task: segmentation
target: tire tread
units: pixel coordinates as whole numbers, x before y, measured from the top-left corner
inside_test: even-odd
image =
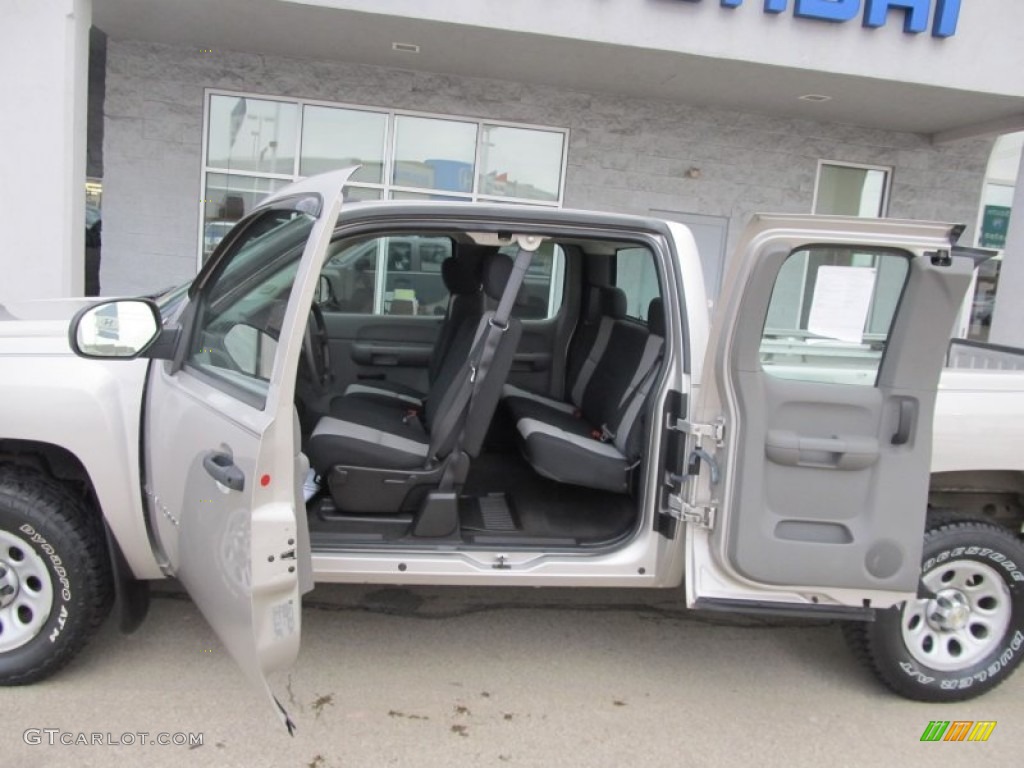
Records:
[[[59,643],[55,651],[30,667],[9,673],[0,668],[0,685],[26,685],[50,676],[68,664],[86,645],[103,623],[112,608],[114,591],[104,532],[98,516],[90,513],[85,500],[73,493],[69,486],[37,469],[22,466],[2,465],[0,469],[0,495],[15,505],[31,511],[32,517],[27,520],[36,527],[36,522],[52,525],[60,531],[61,537],[73,542],[74,550],[85,564],[85,572],[77,574],[77,579],[84,584],[84,598],[78,607],[85,612],[85,620],[75,625],[76,631],[67,643]]]

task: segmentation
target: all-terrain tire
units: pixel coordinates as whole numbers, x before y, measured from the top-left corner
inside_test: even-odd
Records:
[[[982,695],[1007,679],[1024,657],[1024,546],[1008,531],[994,524],[943,517],[931,518],[924,539],[922,581],[933,597],[912,601],[877,614],[876,622],[845,624],[844,635],[853,652],[892,690],[909,699],[933,702],[959,702]]]
[[[63,667],[82,649],[109,613],[113,600],[113,582],[101,522],[67,486],[41,472],[24,467],[0,466],[0,643],[0,685],[18,685],[39,681]]]

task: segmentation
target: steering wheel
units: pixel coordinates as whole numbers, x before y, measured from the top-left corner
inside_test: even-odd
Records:
[[[302,348],[302,356],[311,380],[319,392],[325,392],[332,378],[330,358],[329,341],[323,314],[318,304],[314,302],[311,306],[311,312],[304,332]]]

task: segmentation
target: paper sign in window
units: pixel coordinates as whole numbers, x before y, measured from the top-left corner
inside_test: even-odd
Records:
[[[865,267],[821,266],[817,272],[813,299],[808,320],[808,331],[816,335],[848,342],[861,343],[865,326],[873,295],[876,281],[876,269]]]

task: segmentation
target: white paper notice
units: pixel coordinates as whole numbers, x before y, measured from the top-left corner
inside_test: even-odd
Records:
[[[820,266],[817,273],[812,304],[808,320],[808,331],[821,336],[849,342],[861,343],[876,280],[876,269],[867,267]]]

